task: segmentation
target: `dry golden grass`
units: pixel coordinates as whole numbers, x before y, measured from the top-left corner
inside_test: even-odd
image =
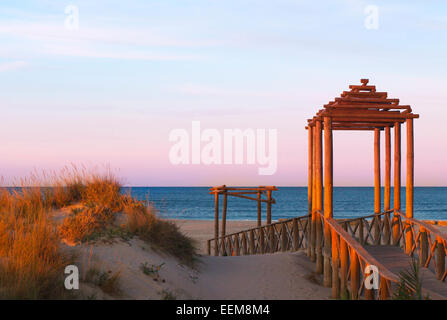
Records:
[[[59,248],[59,240],[53,224],[42,214],[31,219],[10,214],[12,215],[2,215],[0,219],[0,299],[39,299],[62,298],[70,296],[63,286],[64,280],[64,267],[72,263],[73,258],[62,253]]]
[[[178,258],[184,263],[191,266],[195,263],[196,250],[192,239],[181,233],[177,226],[172,222],[159,219],[156,214],[156,209],[151,205],[146,205],[139,201],[129,201],[125,201],[124,210],[127,216],[127,227],[131,233],[135,234],[145,241],[152,245],[156,249],[160,249]]]
[[[71,297],[63,287],[64,267],[73,263],[74,259],[63,254],[60,249],[61,238],[76,242],[86,241],[94,234],[104,232],[112,225],[118,212],[124,212],[127,217],[127,225],[118,232],[114,231],[111,235],[124,233],[135,235],[148,242],[156,248],[178,257],[183,263],[192,264],[194,260],[195,250],[191,239],[183,235],[174,224],[159,219],[153,206],[121,193],[121,184],[110,172],[103,174],[91,174],[86,169],[79,170],[74,167],[64,169],[60,174],[34,175],[29,179],[21,180],[13,190],[4,188],[0,189],[0,299],[10,298],[15,299],[46,299]],[[65,218],[61,225],[56,227],[49,214],[52,209],[64,207],[79,202],[81,207]],[[111,281],[112,287],[119,275]]]

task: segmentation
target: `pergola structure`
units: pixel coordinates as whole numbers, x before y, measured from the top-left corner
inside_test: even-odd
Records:
[[[413,144],[413,119],[420,116],[412,113],[410,105],[399,105],[399,99],[389,99],[387,92],[377,92],[375,86],[368,84],[369,79],[361,79],[361,85],[349,85],[349,91],[345,91],[338,97],[326,104],[323,109],[319,110],[313,118],[308,120],[307,127],[309,144],[308,149],[309,153],[308,208],[314,222],[320,217],[314,211],[324,212],[324,217],[333,217],[333,130],[367,130],[374,131],[374,185],[375,203],[374,207],[376,215],[381,212],[380,145],[380,131],[385,130],[385,177],[384,200],[384,211],[391,210],[390,197],[391,167],[391,128],[394,128],[394,210],[400,210],[401,204],[400,190],[401,182],[401,125],[406,122],[407,128],[407,169],[406,192],[406,217],[413,218],[414,149]],[[324,233],[324,240],[330,242],[332,237],[328,228]],[[331,264],[327,260],[330,254],[325,254],[324,269]],[[312,238],[322,233],[314,230],[311,234]],[[311,259],[315,261],[321,253],[311,255]],[[310,243],[317,243],[323,239],[311,239]],[[323,266],[323,261],[317,261],[317,265]],[[318,223],[312,223],[312,226],[322,226]],[[323,195],[323,175],[324,177],[324,198]],[[412,237],[411,233],[407,233],[406,237]],[[323,139],[324,141],[324,157],[323,154]],[[324,130],[324,139],[321,135]],[[324,172],[323,169],[323,157],[324,159]]]

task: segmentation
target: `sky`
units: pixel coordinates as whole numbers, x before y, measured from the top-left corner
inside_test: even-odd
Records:
[[[447,186],[446,76],[447,72],[447,3],[443,1],[360,1],[235,0],[80,1],[14,1],[2,0],[0,4],[0,175],[7,182],[36,170],[57,170],[72,163],[89,167],[110,166],[126,185],[141,186],[275,185],[280,186],[305,186],[307,182],[307,143],[306,120],[325,104],[362,78],[368,78],[378,91],[387,91],[390,98],[400,98],[401,104],[410,105],[421,118],[415,120],[415,186]],[[169,138],[173,130],[179,129],[191,133],[193,121],[199,121],[202,129],[211,129],[223,135],[225,129],[277,130],[277,169],[272,175],[259,175],[259,164],[173,164],[169,156],[174,144]],[[334,132],[334,186],[373,186],[373,132],[338,132]],[[405,181],[405,137],[403,133],[402,161],[403,185]]]

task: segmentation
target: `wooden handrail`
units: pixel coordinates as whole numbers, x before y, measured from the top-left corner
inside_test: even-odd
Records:
[[[309,225],[309,215],[299,217],[278,221],[271,224],[256,227],[225,235],[207,240],[207,254],[211,254],[212,243],[214,243],[214,255],[225,255],[256,254],[271,253],[281,251],[296,250],[307,247],[307,232]]]
[[[308,218],[312,215],[307,215],[303,216],[300,216],[295,218],[291,218],[286,220],[282,220],[280,221],[274,222],[269,225],[260,226],[248,229],[243,230],[238,232],[230,233],[232,234],[227,234],[224,236],[219,237],[216,239],[220,240],[221,240],[228,237],[235,236],[236,234],[240,234],[246,232],[255,231],[259,229],[265,228],[270,226],[274,226],[280,224],[288,223],[293,222],[294,219],[299,219]],[[216,238],[211,238],[213,239],[209,239],[209,241],[214,241],[215,239]]]
[[[364,219],[373,218],[377,216],[381,216],[388,213],[391,213],[395,210],[391,209],[389,210],[387,210],[380,213],[377,213],[366,216],[357,217],[353,218],[341,219],[342,222],[350,222],[355,221],[359,219]]]
[[[326,222],[350,247],[356,251],[357,255],[361,257],[367,264],[371,265],[375,265],[380,271],[380,275],[394,282],[398,282],[399,281],[398,277],[379,262],[360,245],[359,242],[349,235],[340,225],[335,219],[331,218],[325,218],[324,215],[319,212],[320,215],[324,222]]]
[[[395,213],[406,220],[412,223],[420,226],[427,230],[431,233],[435,235],[436,237],[440,238],[445,241],[447,241],[447,235],[444,234],[434,227],[433,226],[422,221],[417,220],[413,218],[406,217],[406,215],[405,214],[401,212],[396,210]]]

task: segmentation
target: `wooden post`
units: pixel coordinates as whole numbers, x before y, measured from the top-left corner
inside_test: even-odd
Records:
[[[413,124],[413,120],[414,119],[410,118],[406,120],[407,126],[407,168],[406,191],[406,218],[413,218],[413,197],[414,175],[414,143]],[[406,239],[406,246],[405,250],[407,254],[409,254],[413,245],[413,236],[410,228],[408,224],[405,235]]]
[[[247,255],[247,243],[246,232],[243,232],[242,235],[241,239],[242,243],[242,253],[243,255]]]
[[[343,295],[347,294],[348,284],[348,271],[349,257],[348,248],[346,242],[342,239],[340,239],[340,288],[341,292]]]
[[[312,262],[316,262],[316,211],[316,172],[315,168],[316,156],[316,149],[315,145],[316,137],[316,128],[314,125],[312,128],[313,134],[313,138],[312,159],[313,164],[312,187],[312,207],[311,224],[310,228],[311,234],[311,238],[310,245],[311,249],[310,258]]]
[[[437,238],[436,257],[436,273],[437,279],[441,279],[445,271],[445,252],[443,243],[441,238]]]
[[[249,253],[253,255],[254,254],[256,254],[255,247],[254,231],[255,230],[251,229],[249,235]]]
[[[214,252],[215,256],[218,256],[219,254],[219,245],[218,241],[219,233],[219,192],[217,191],[215,191],[215,238],[214,236],[215,240]]]
[[[267,201],[268,199],[267,206],[267,224],[271,224],[272,219],[271,215],[272,197],[272,192],[271,190],[267,190]]]
[[[363,245],[365,244],[364,239],[364,228],[363,219],[360,219],[359,222],[359,227],[358,225],[359,233],[359,242],[362,246]]]
[[[332,217],[332,123],[331,118],[325,116],[324,121],[324,189],[324,218]],[[323,261],[324,282],[323,280],[325,286],[330,287],[331,285],[331,268],[330,264],[331,246],[330,247],[331,239],[331,232],[330,227],[326,225],[324,229],[324,263]]]
[[[297,218],[294,218],[293,221],[292,225],[293,237],[293,250],[296,251],[299,249],[299,232]],[[303,231],[304,233],[304,230]]]
[[[380,277],[379,294],[380,299],[383,300],[387,300],[389,296],[388,284],[389,282],[386,278],[382,277]]]
[[[308,214],[312,214],[312,184],[313,164],[313,157],[312,159],[313,151],[312,153],[313,147],[313,132],[312,127],[309,126],[308,129]]]
[[[210,255],[211,255],[211,242],[210,244],[211,240],[207,240],[207,254]]]
[[[262,224],[262,208],[261,196],[261,191],[258,191],[257,196],[257,225],[259,228]]]
[[[384,199],[384,211],[390,210],[391,206],[390,188],[391,182],[391,146],[390,131],[390,127],[386,125],[385,130],[385,176]],[[390,225],[390,214],[385,212],[384,217],[385,223],[384,230],[385,244],[388,245],[390,244],[390,238],[391,234]]]
[[[313,131],[313,127],[309,126],[308,127],[308,184],[308,214],[312,215],[313,209],[313,195],[314,197],[313,188]],[[312,216],[310,216],[308,220],[308,225],[306,234],[307,240],[307,255],[311,258],[312,246]]]
[[[375,127],[374,132],[374,202],[375,212],[376,216],[375,216],[373,221],[374,225],[374,244],[377,245],[380,243],[380,223],[381,203],[381,186],[380,163],[380,129]]]
[[[288,241],[287,230],[285,225],[283,222],[281,229],[281,251],[283,252],[287,251],[288,247]]]
[[[401,132],[400,123],[396,122],[394,126],[394,211],[400,211],[401,205],[400,197],[401,177]],[[396,213],[394,213],[393,218],[393,244],[397,245],[398,240],[399,236],[400,230],[398,222],[398,217]]]
[[[316,153],[315,167],[316,181],[316,198],[315,196],[316,204],[316,210],[323,212],[323,189],[322,148],[322,125],[321,121],[316,121],[316,139],[315,143]],[[323,236],[322,223],[320,214],[316,214],[315,222],[316,242],[315,240],[316,250],[316,272],[321,274],[323,271],[323,261],[322,244]]]
[[[259,235],[260,237],[259,242],[260,250],[259,250],[261,254],[263,254],[267,252],[265,249],[265,233],[264,233],[267,227],[262,227],[258,229]]]
[[[374,204],[375,214],[380,214],[381,212],[381,188],[380,165],[380,129],[375,127],[374,132]]]
[[[332,231],[332,244],[331,242],[332,248],[332,297],[337,300],[340,296],[340,292],[339,271],[339,241],[337,233],[333,230]]]
[[[274,253],[276,248],[276,243],[275,230],[273,225],[269,224],[268,226],[269,232],[269,239],[270,249],[270,253]]]
[[[223,196],[222,216],[222,226],[221,235],[223,238],[226,234],[226,221],[227,203],[227,199],[228,197],[226,191],[224,191]],[[225,186],[224,187],[225,189]]]
[[[224,185],[223,199],[222,214],[221,231],[221,235],[222,239],[225,237],[226,233],[226,221],[227,203],[227,199],[228,197],[225,188],[226,186]],[[226,242],[222,241],[222,251],[225,251],[224,243]]]
[[[333,151],[332,128],[332,119],[329,117],[324,117],[324,218],[333,218]],[[330,228],[327,224],[324,229],[324,246],[325,250],[324,259],[324,286],[330,287],[332,283],[331,278],[331,232]]]
[[[240,252],[239,237],[237,233],[234,236],[234,241],[233,256],[239,256],[240,254]]]
[[[360,286],[360,267],[358,259],[357,254],[354,249],[351,249],[351,254],[350,252],[351,260],[350,268],[351,276],[351,299],[354,300],[358,300],[358,293]]]
[[[420,228],[420,252],[419,256],[420,260],[420,265],[424,267],[428,258],[428,237],[425,228],[421,227]]]

